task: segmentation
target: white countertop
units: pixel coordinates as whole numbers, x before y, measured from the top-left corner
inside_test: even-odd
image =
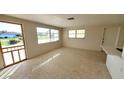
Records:
[[[115,47],[105,46],[101,46],[101,47],[103,50],[107,55],[111,55],[120,56],[121,57],[122,56],[122,52],[118,51]]]

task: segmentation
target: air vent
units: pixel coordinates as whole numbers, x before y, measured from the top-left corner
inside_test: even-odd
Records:
[[[66,18],[69,20],[74,20],[74,17],[69,17],[71,18]]]

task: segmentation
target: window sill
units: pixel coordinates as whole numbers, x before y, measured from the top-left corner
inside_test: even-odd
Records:
[[[54,41],[42,43],[38,43],[38,45],[42,45],[47,44],[59,42],[61,40],[56,40],[58,41]]]
[[[86,39],[84,38],[67,38],[70,39]]]

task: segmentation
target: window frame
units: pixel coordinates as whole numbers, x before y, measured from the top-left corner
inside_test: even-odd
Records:
[[[71,39],[85,39],[86,36],[86,29],[77,29],[73,30],[75,31],[75,37],[73,38],[69,37],[69,31],[70,31],[72,30],[68,30],[68,38]],[[85,32],[83,33],[84,37],[83,38],[79,37],[77,37],[77,31],[80,30],[84,30]]]
[[[76,38],[76,30],[73,30],[75,31],[74,36],[75,37],[69,37],[69,31],[73,31],[72,30],[69,30],[68,33],[68,38],[72,39]]]
[[[86,31],[85,29],[80,29],[76,30],[76,38],[79,39],[85,39],[86,33]],[[79,30],[84,30],[85,32],[83,33],[79,33],[82,34],[85,36],[81,38],[82,37],[77,37],[78,31]]]
[[[44,44],[56,42],[60,41],[60,33],[59,29],[48,28],[42,27],[36,27],[37,36],[37,40],[38,46],[40,44]],[[38,42],[39,38],[38,40],[38,33],[37,28],[42,28],[49,29],[49,41],[47,42],[45,42],[41,43],[43,42]],[[58,40],[54,41],[52,41],[51,34],[51,30],[57,30],[58,32]]]
[[[50,29],[50,42],[55,42],[60,40],[60,35],[59,30],[55,29]],[[56,38],[58,39],[54,41],[52,41],[52,40],[52,30],[55,31],[57,31],[57,33],[53,33],[59,35],[53,38],[55,39]]]
[[[16,64],[28,59],[27,56],[26,45],[25,40],[24,31],[23,24],[19,22],[15,22],[5,21],[0,21],[0,22],[12,24],[19,25],[21,26],[21,30],[23,39],[22,39],[25,52],[24,51],[25,55],[25,59],[18,61],[20,62],[14,62],[13,60],[13,64],[8,65],[7,66],[3,57],[3,53],[4,54],[2,50],[3,49],[1,45],[1,41],[0,44],[0,49],[1,47],[0,51],[2,55],[1,54],[3,63],[3,68],[5,68]],[[11,58],[14,60],[14,57]],[[20,48],[18,51],[21,50]],[[11,46],[14,47],[16,46]],[[21,46],[22,46],[22,45],[21,44]],[[13,51],[14,51],[14,50],[13,49]]]

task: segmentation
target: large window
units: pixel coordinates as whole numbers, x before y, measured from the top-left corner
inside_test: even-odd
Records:
[[[43,43],[50,42],[50,36],[49,29],[45,28],[39,28],[38,26],[37,31],[38,43],[39,45],[39,43]]]
[[[69,30],[69,38],[75,38],[76,36],[76,31],[74,30]]]
[[[51,41],[58,41],[59,39],[59,31],[57,30],[51,29]]]
[[[85,29],[80,29],[82,30],[69,30],[69,38],[85,38]]]
[[[45,28],[37,27],[37,34],[38,40],[38,44],[43,43],[51,42],[56,41],[60,40],[59,39],[59,30],[51,29]]]
[[[1,46],[4,47],[12,46],[23,45],[23,38],[22,33],[22,29],[20,24],[16,24],[3,22],[0,22],[0,38]]]
[[[76,37],[79,38],[85,38],[85,30],[77,30],[77,32]]]

